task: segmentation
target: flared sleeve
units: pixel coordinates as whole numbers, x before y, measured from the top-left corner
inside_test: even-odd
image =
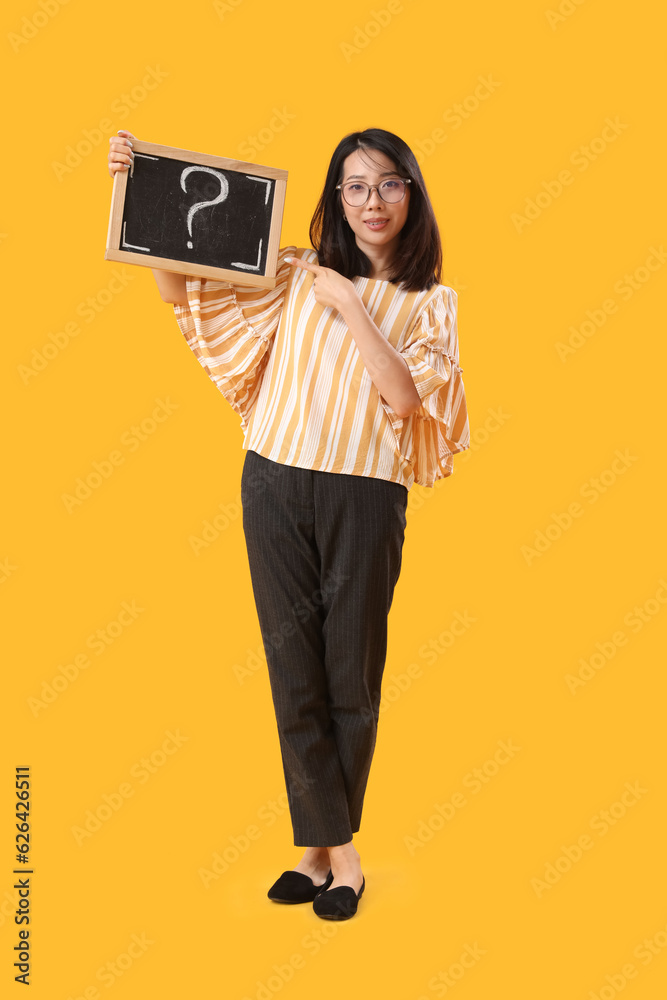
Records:
[[[416,483],[430,488],[437,480],[453,474],[453,455],[470,447],[470,431],[465,391],[459,359],[457,319],[458,293],[446,286],[440,286],[417,317],[397,349],[407,364],[421,400],[421,406],[407,418],[400,418],[381,396],[383,406],[391,422],[402,457],[411,465]]]
[[[187,305],[174,304],[175,318],[188,345],[212,381],[241,418],[242,429],[246,430],[275,334],[279,324],[291,267],[284,259],[296,252],[296,246],[280,249],[277,261],[276,284],[273,289],[259,288],[199,277],[186,276]]]

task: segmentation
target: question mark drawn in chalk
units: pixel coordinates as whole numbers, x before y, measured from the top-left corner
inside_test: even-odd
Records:
[[[195,214],[200,209],[217,204],[225,200],[228,196],[229,186],[227,179],[221,172],[208,167],[195,165],[185,168],[181,175],[180,181],[182,189],[186,192],[186,179],[192,172],[205,172],[214,175],[219,182],[221,190],[219,194],[214,200],[199,202],[189,208],[187,219],[188,234],[192,237],[192,221]],[[193,249],[193,244],[191,239],[187,244],[188,248]]]

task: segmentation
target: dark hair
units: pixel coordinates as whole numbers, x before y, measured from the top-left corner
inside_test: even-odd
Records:
[[[396,135],[383,129],[370,128],[348,134],[340,141],[331,158],[324,188],[310,224],[310,241],[317,252],[320,265],[334,269],[348,278],[368,276],[372,268],[371,261],[357,246],[354,232],[343,218],[341,194],[335,187],[342,181],[343,165],[346,157],[358,149],[381,151],[394,162],[400,175],[411,179],[408,215],[400,235],[400,241],[390,274],[390,282],[401,283],[405,291],[427,290],[441,280],[442,248],[436,219],[417,160],[408,145]]]

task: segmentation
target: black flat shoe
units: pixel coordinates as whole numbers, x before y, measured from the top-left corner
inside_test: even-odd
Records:
[[[319,890],[313,901],[313,911],[320,917],[325,919],[338,920],[348,919],[356,913],[358,902],[365,888],[365,876],[359,892],[355,893],[354,889],[350,886],[338,886],[332,889],[326,889],[325,885]]]
[[[311,878],[300,872],[288,870],[280,876],[267,892],[268,898],[276,902],[293,904],[313,901],[318,892],[329,887],[334,877],[331,869],[324,883],[320,885],[315,885]]]

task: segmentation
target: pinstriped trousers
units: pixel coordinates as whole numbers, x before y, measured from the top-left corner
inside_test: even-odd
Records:
[[[349,842],[360,827],[363,802],[376,741],[382,677],[387,650],[387,619],[400,570],[409,490],[401,484],[375,478],[310,470],[276,463],[248,449],[245,456],[241,482],[243,520],[253,591],[266,656],[295,846],[334,846]]]

